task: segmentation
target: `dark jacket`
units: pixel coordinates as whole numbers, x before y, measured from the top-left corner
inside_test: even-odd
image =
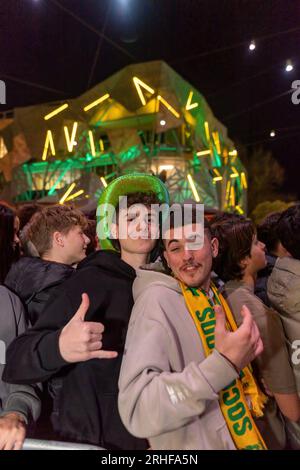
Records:
[[[13,264],[5,280],[5,285],[20,297],[26,308],[29,318],[31,324],[34,325],[48,300],[56,288],[75,271],[71,266],[65,264],[49,261],[45,261],[36,257],[22,257],[17,263]]]
[[[115,252],[100,251],[90,256],[79,265],[77,272],[58,289],[55,296],[51,298],[45,310],[33,328],[15,341],[10,347],[7,353],[8,359],[3,378],[9,382],[24,383],[35,381],[44,381],[59,373],[63,383],[57,410],[53,423],[56,431],[64,438],[99,445],[109,449],[144,449],[148,446],[145,441],[137,439],[130,435],[122,424],[117,408],[118,380],[129,319],[133,305],[132,284],[135,277],[135,270],[121,259]],[[88,293],[90,300],[90,307],[86,316],[86,321],[98,321],[104,323],[103,349],[119,351],[117,359],[94,360],[70,365],[60,355],[58,341],[61,330],[72,317],[80,305],[82,293]]]
[[[258,275],[255,287],[255,295],[259,297],[262,301],[263,303],[269,307],[271,307],[270,301],[267,294],[267,283],[270,276],[276,263],[277,257],[274,256],[270,254],[266,255],[267,262],[267,266],[262,270],[258,273]]]

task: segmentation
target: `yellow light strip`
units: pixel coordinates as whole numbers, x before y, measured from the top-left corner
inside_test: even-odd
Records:
[[[234,149],[234,150],[229,152],[230,157],[231,156],[235,156],[236,158],[237,154],[238,154],[236,149]]]
[[[180,118],[180,114],[164,99],[161,95],[158,95],[157,98],[158,102],[161,102],[175,117],[179,119]]]
[[[213,168],[213,172],[218,176],[221,176],[220,172],[217,170],[219,169]]]
[[[75,193],[70,196],[65,200],[66,202],[74,199],[78,197],[84,193],[84,190],[79,190],[79,191]]]
[[[50,144],[51,153],[54,157],[55,155],[55,149],[54,142],[51,129],[47,131],[47,133],[44,148],[43,152],[42,159],[44,162],[47,158],[47,157],[49,146]]]
[[[192,100],[194,92],[191,90],[189,94],[188,99],[186,105],[186,110],[190,110],[195,108],[199,106],[199,103],[198,102],[192,103]]]
[[[233,172],[230,176],[231,178],[235,178],[239,176],[239,174],[237,170],[234,166],[231,166],[232,172]]]
[[[226,191],[226,201],[228,201],[230,193],[231,182],[229,181],[227,182]]]
[[[59,202],[59,204],[63,204],[68,197],[71,193],[75,187],[76,185],[76,183],[72,183],[68,189],[62,197]]]
[[[98,99],[94,101],[82,109],[86,112],[98,105],[105,101],[106,100],[110,97],[110,94],[107,93]]]
[[[146,105],[146,101],[141,89],[141,87],[148,91],[150,94],[154,94],[156,92],[152,88],[142,81],[137,77],[133,77],[133,81],[137,91],[140,99],[144,107]]]
[[[217,177],[215,177],[214,176],[213,181],[217,182],[215,181],[219,181],[223,180],[223,177],[221,176]]]
[[[104,143],[102,139],[99,140],[100,150],[102,152],[104,152]]]
[[[188,173],[187,178],[191,188],[196,201],[196,202],[200,202],[200,198],[194,183],[192,176],[189,174]]]
[[[69,107],[70,106],[66,103],[45,116],[44,115],[44,120],[46,120],[46,121],[50,119],[56,115],[60,113]]]
[[[93,134],[91,130],[89,130],[88,135],[89,133],[90,147],[93,158],[94,157],[96,156],[96,152],[94,138]]]
[[[100,177],[100,179],[104,187],[106,188],[108,185],[104,177]]]
[[[67,146],[68,150],[70,153],[72,152],[76,142],[75,139],[78,126],[78,122],[74,122],[72,130],[71,138],[70,139],[68,127],[66,126],[64,126],[64,130]]]
[[[242,187],[245,189],[249,188],[248,187],[246,176],[244,172],[242,172],[241,175],[241,179]]]
[[[212,132],[213,138],[217,151],[219,155],[221,154],[221,150],[219,134],[218,131],[214,131],[216,132]]]
[[[230,196],[230,202],[231,206],[234,206],[235,204],[235,191],[233,186],[231,187]]]
[[[208,142],[210,142],[210,138],[209,125],[207,121],[205,121],[204,126],[206,138]]]
[[[195,154],[198,156],[212,155],[211,154],[211,150],[203,150],[205,151],[200,151]]]
[[[241,215],[245,213],[244,212],[240,206],[238,205],[235,207],[236,209]]]

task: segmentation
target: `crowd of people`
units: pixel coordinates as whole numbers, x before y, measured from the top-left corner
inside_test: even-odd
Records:
[[[199,221],[198,205],[189,206],[187,218],[184,205],[171,209],[168,193],[163,183],[155,176],[135,174],[116,178],[103,192],[100,203],[113,205],[117,217],[108,224],[107,214],[99,221],[107,227],[105,239],[101,238],[95,218],[67,205],[41,206],[37,204],[25,204],[16,210],[4,202],[0,202],[0,343],[5,353],[0,359],[0,450],[21,449],[26,437],[93,444],[110,450],[183,449],[207,450],[232,449],[300,449],[300,361],[295,353],[300,343],[300,203],[283,212],[270,214],[257,228],[246,216],[220,212],[210,220]],[[162,217],[156,217],[155,210],[161,203],[169,208]],[[126,196],[127,205],[118,204]]]

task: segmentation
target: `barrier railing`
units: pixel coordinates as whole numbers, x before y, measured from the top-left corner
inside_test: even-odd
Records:
[[[97,446],[86,444],[75,443],[67,442],[52,441],[33,439],[25,439],[23,446],[23,450],[92,450],[101,451],[106,449]]]

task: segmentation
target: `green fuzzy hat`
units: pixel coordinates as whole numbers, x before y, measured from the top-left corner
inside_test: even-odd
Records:
[[[139,173],[132,173],[134,174],[123,175],[113,180],[105,189],[99,198],[97,214],[97,233],[101,244],[101,248],[105,250],[116,250],[111,241],[111,237],[107,215],[109,211],[108,207],[112,206],[116,209],[119,202],[119,197],[126,196],[136,192],[147,193],[153,193],[157,196],[158,200],[161,204],[169,204],[169,194],[167,189],[163,182],[158,177],[151,175]],[[101,225],[101,236],[100,233],[100,223]],[[101,206],[101,210],[99,211],[100,206]]]

